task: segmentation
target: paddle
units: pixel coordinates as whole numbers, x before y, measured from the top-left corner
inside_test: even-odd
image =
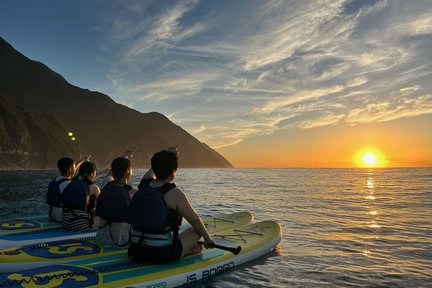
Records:
[[[208,245],[210,246],[208,247],[215,248],[228,251],[234,254],[235,255],[239,254],[241,250],[241,246],[235,247],[231,247],[215,244],[211,245]],[[198,241],[198,244],[203,245],[204,245],[204,242],[202,241]]]

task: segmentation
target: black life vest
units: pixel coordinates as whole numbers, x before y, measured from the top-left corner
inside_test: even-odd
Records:
[[[143,233],[162,234],[172,231],[175,236],[178,235],[178,230],[181,223],[181,218],[176,211],[168,208],[164,197],[165,193],[176,187],[174,183],[167,183],[160,187],[151,187],[150,183],[152,179],[140,184],[139,189],[132,198],[129,207],[129,222],[132,226],[132,229]]]
[[[62,179],[56,181],[55,179],[50,182],[48,186],[48,189],[46,197],[46,204],[49,204],[50,206],[57,207],[61,207],[60,197],[61,198],[60,184],[64,182],[70,180],[66,178],[60,178]]]
[[[112,222],[128,222],[128,212],[130,201],[129,191],[133,188],[127,184],[122,185],[116,184],[116,181],[111,181],[104,186],[98,198],[96,206],[96,214],[106,220]]]
[[[74,209],[79,210],[86,211],[86,207],[87,205],[86,201],[89,194],[89,185],[86,180],[79,177],[74,177],[69,185],[64,189],[60,199],[62,204],[64,208]]]

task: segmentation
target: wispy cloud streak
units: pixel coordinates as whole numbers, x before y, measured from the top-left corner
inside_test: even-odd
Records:
[[[112,19],[107,29],[111,31],[110,43],[120,48],[121,53],[107,76],[111,81],[114,97],[141,111],[155,110],[163,113],[212,147],[221,147],[235,144],[249,137],[268,134],[287,127],[309,129],[330,125],[354,125],[392,120],[432,113],[431,104],[432,82],[432,3],[426,0],[416,1],[251,1],[228,3],[214,1],[142,2],[137,13],[125,8]],[[131,2],[137,6],[140,2]]]

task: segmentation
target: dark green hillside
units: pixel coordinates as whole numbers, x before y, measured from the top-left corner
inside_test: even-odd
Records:
[[[92,159],[100,167],[107,165],[111,162],[113,158],[119,156],[126,149],[137,145],[138,149],[133,159],[134,167],[149,167],[149,156],[155,152],[173,145],[181,144],[180,163],[181,167],[233,167],[230,163],[221,155],[195,138],[161,114],[156,112],[142,113],[115,102],[108,96],[98,92],[94,92],[71,85],[60,75],[41,63],[29,59],[17,51],[0,37],[0,94],[6,97],[27,112],[26,117],[21,114],[14,119],[7,119],[11,114],[0,115],[9,123],[8,134],[13,135],[12,131],[24,129],[29,136],[24,137],[26,146],[18,146],[26,151],[35,151],[36,147],[47,147],[40,150],[52,153],[54,158],[61,154],[68,155],[74,158],[80,157],[75,153],[87,151],[93,155]],[[21,155],[21,159],[16,159],[21,166],[35,168],[46,167],[53,158],[42,160],[33,152],[31,156]],[[64,136],[65,131],[72,131],[77,137],[73,148]],[[8,138],[1,147],[2,151],[10,150],[17,143]],[[51,125],[57,128],[51,132]],[[55,162],[51,162],[51,166],[55,166]],[[29,131],[35,128],[35,132]]]
[[[69,139],[65,128],[59,120],[52,116],[28,111],[17,105],[8,98],[0,94],[0,164],[4,167],[9,167],[14,168],[25,167],[50,168],[56,162],[58,158],[67,155],[78,155],[85,152],[83,148]],[[43,143],[43,145],[34,145],[34,143]]]

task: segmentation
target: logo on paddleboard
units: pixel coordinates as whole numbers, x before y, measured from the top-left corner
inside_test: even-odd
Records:
[[[35,256],[45,258],[63,258],[79,256],[91,254],[96,254],[101,251],[101,247],[97,244],[85,241],[78,242],[74,242],[61,244],[50,246],[31,247],[27,247],[23,249],[28,255]]]
[[[42,226],[40,222],[29,220],[11,220],[11,221],[0,223],[0,230],[11,231],[19,229],[32,229],[39,228]]]
[[[8,274],[0,276],[0,283],[10,283],[11,285],[15,285],[23,287],[33,286],[42,287],[84,287],[96,285],[99,283],[99,276],[95,271],[84,268],[65,265],[52,265],[44,267],[33,269],[15,273]]]

